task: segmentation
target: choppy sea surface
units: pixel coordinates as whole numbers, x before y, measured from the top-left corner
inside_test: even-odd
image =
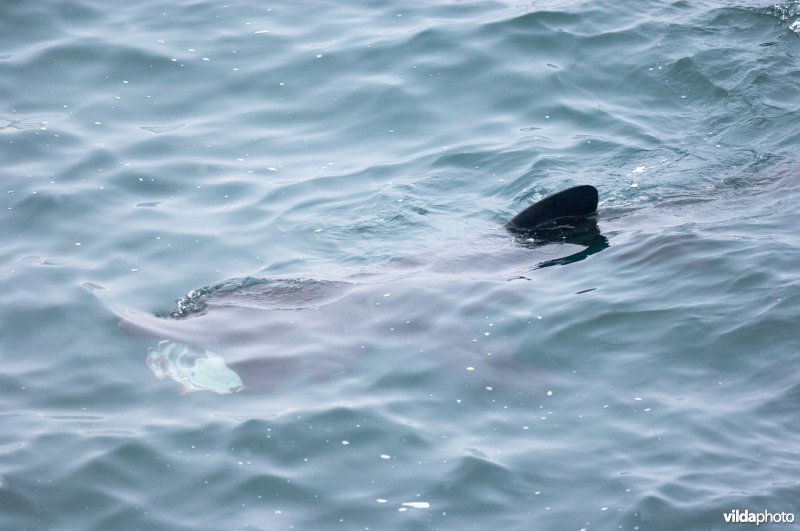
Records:
[[[0,529],[416,529],[704,530],[754,527],[726,524],[724,512],[800,512],[800,4],[753,1],[369,1],[334,2],[45,0],[0,3]],[[503,222],[538,198],[575,184],[592,184],[601,191],[597,225],[605,244],[589,250],[572,241],[532,245],[503,231]],[[214,352],[240,375],[246,387],[232,394],[185,392],[170,378],[159,379],[147,362],[160,338],[126,334],[119,315],[138,315]],[[772,523],[758,529],[788,529],[792,525]]]

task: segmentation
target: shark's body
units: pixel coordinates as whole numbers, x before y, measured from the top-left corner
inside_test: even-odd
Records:
[[[298,378],[317,381],[347,372],[357,358],[380,348],[365,338],[379,338],[381,349],[390,351],[398,340],[403,346],[428,341],[428,350],[468,352],[470,338],[454,337],[431,320],[431,304],[440,304],[444,313],[459,304],[453,299],[459,291],[470,291],[468,286],[448,291],[433,267],[422,273],[403,273],[399,277],[337,281],[324,280],[247,278],[231,280],[190,292],[179,301],[168,317],[159,317],[131,310],[118,310],[121,328],[126,334],[159,339],[158,346],[148,350],[148,365],[157,377],[176,380],[186,392],[207,390],[223,394],[236,392],[243,388],[270,389]],[[538,260],[538,267],[578,261],[608,245],[590,216],[597,208],[597,190],[590,186],[580,186],[565,190],[531,205],[507,223],[506,228],[516,235],[521,255],[537,255],[530,248],[556,242],[581,245],[583,250],[563,257]],[[450,261],[446,269],[460,263],[482,263],[494,273],[504,270],[493,265],[497,258],[492,252],[460,262]],[[478,282],[473,279],[448,279],[448,284]],[[383,310],[393,304],[393,313]]]

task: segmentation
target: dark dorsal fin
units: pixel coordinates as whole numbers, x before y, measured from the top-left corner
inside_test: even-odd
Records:
[[[590,185],[580,185],[560,191],[541,200],[531,205],[511,219],[505,226],[508,230],[517,231],[523,231],[533,229],[541,224],[558,218],[584,216],[594,213],[597,209],[598,201],[598,192],[596,188]]]

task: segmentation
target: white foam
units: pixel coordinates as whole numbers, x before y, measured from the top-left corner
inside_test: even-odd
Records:
[[[430,503],[422,501],[418,501],[420,502],[404,502],[403,501],[402,506],[416,509],[426,509],[430,508]]]

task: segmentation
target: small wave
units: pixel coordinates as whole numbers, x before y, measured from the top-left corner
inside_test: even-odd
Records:
[[[19,131],[37,129],[42,130],[46,130],[51,123],[60,119],[60,115],[28,115],[30,116],[15,117],[13,118],[4,116],[0,116],[0,131]]]
[[[141,129],[157,134],[165,133],[175,131],[185,127],[186,123],[182,123],[173,125],[165,126],[141,126]]]

